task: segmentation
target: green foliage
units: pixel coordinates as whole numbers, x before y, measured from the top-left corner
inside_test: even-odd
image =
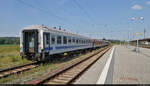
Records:
[[[19,37],[0,37],[0,44],[19,44],[20,40]]]
[[[120,44],[120,42],[123,42],[119,40],[115,40],[109,39],[110,40],[106,40],[112,43],[113,44]]]
[[[11,59],[12,62],[15,62],[19,61],[19,58],[14,56],[12,56]]]

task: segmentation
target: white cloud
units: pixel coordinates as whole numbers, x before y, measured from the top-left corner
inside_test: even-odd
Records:
[[[144,8],[140,5],[137,4],[133,6],[132,5],[131,9],[136,10],[142,10]]]
[[[146,4],[150,5],[150,1],[147,1]]]

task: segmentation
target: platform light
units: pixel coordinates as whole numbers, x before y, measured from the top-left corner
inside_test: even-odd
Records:
[[[144,17],[139,17],[140,20],[144,20]]]
[[[132,17],[131,19],[132,21],[137,20],[144,20],[144,17]]]
[[[134,17],[132,17],[131,20],[133,21],[137,18]]]
[[[144,22],[144,17],[133,17],[132,16],[131,21],[138,20],[143,20]],[[138,38],[137,40],[136,49],[135,47],[137,53],[138,51],[139,53],[139,47]],[[137,33],[137,35],[142,35],[142,33]],[[136,36],[136,33],[132,34],[135,36]]]

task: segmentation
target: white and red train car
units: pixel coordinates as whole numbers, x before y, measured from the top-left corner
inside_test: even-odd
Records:
[[[67,52],[79,50],[84,49],[95,48],[107,45],[107,43],[106,42],[102,40],[92,39],[88,37],[83,36],[76,34],[65,31],[55,29],[46,27],[47,26],[39,25],[32,25],[34,26],[29,26],[24,28],[21,33],[20,42],[20,55],[23,57],[34,60],[42,61],[48,59],[46,58],[50,58],[50,55],[66,53]]]

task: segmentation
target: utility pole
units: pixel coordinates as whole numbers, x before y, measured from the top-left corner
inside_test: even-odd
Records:
[[[128,33],[128,47],[130,44],[130,39],[129,30]]]
[[[146,30],[144,28],[144,37],[145,39]]]

